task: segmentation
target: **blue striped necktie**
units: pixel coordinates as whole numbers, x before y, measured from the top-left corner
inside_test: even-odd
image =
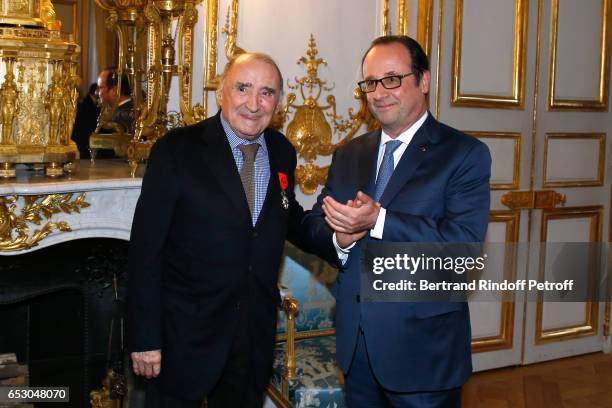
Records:
[[[400,146],[402,142],[398,140],[390,140],[385,143],[385,150],[381,165],[378,172],[378,176],[376,180],[375,193],[374,200],[378,202],[383,194],[387,184],[394,170],[393,152]]]

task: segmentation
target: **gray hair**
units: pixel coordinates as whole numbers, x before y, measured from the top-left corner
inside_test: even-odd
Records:
[[[227,75],[233,67],[237,61],[242,60],[256,60],[261,61],[273,66],[278,76],[280,87],[280,94],[282,97],[283,91],[283,77],[281,72],[277,64],[272,57],[267,54],[258,52],[246,52],[238,55],[229,60],[220,76],[220,83],[218,91],[222,90],[224,80]]]

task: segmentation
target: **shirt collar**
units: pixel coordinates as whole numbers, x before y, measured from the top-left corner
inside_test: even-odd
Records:
[[[398,140],[407,145],[409,144],[413,137],[426,120],[428,116],[428,112],[427,111],[411,126],[403,132],[395,139],[391,138],[384,130],[382,130],[380,146],[384,146],[387,141],[392,140]]]
[[[244,144],[251,144],[255,143],[259,144],[263,151],[267,153],[267,150],[263,131],[255,140],[251,141],[240,138],[233,130],[229,124],[223,117],[223,115],[219,115],[220,117],[221,123],[228,141],[232,150],[237,149],[237,146]]]

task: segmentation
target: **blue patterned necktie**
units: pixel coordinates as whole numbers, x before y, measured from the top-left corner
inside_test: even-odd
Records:
[[[378,176],[376,180],[374,201],[380,202],[379,201],[394,170],[394,166],[393,153],[400,145],[402,141],[396,140],[390,140],[385,143],[385,150],[381,165],[378,172]]]

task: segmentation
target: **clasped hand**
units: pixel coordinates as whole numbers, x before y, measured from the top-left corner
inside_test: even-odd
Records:
[[[134,352],[131,353],[131,357],[133,365],[133,370],[136,375],[140,375],[150,379],[158,376],[161,370],[161,361],[162,357],[161,350],[150,350],[152,351]]]
[[[327,223],[336,233],[336,239],[339,245],[344,248],[363,237],[367,232],[375,226],[380,210],[381,206],[370,197],[359,190],[354,200],[348,200],[346,204],[342,204],[329,196],[324,198],[322,207],[325,214],[325,219]]]

